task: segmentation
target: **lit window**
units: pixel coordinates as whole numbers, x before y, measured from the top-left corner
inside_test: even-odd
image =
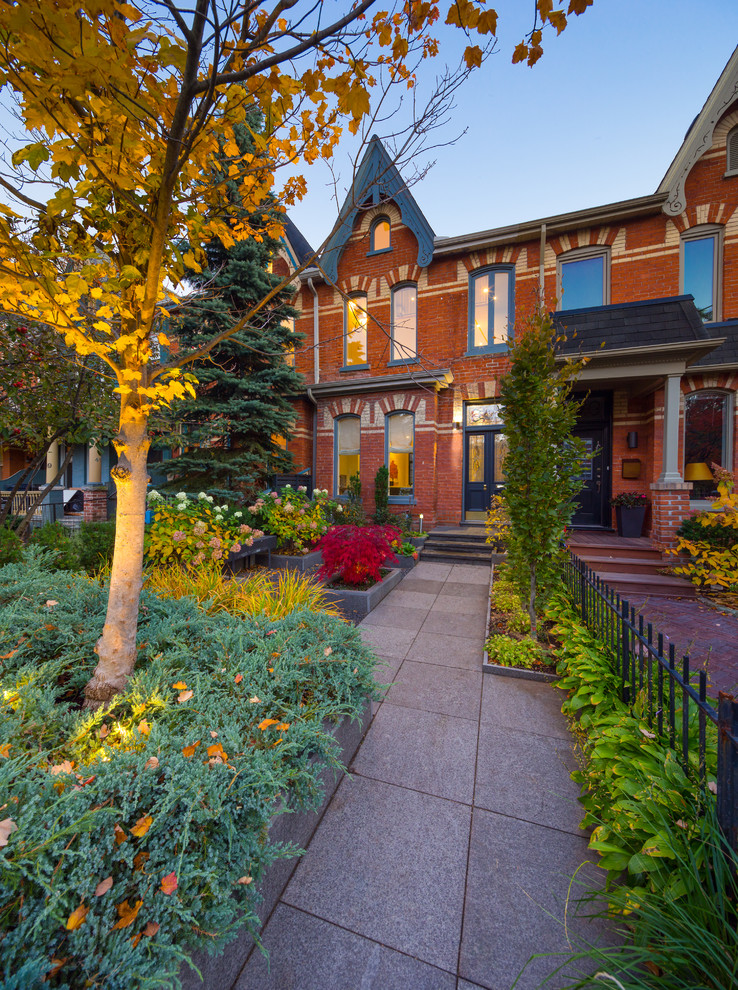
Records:
[[[406,285],[395,289],[392,294],[392,333],[391,362],[399,362],[417,359],[417,290],[415,285]]]
[[[370,236],[370,252],[376,252],[389,250],[391,246],[391,230],[389,221],[386,217],[381,217],[374,221],[371,227]]]
[[[558,288],[559,310],[568,310],[606,305],[609,301],[609,253],[600,249],[583,249],[568,253],[558,261],[559,284]]]
[[[685,480],[692,480],[691,499],[703,499],[716,493],[716,485],[713,479],[707,476],[707,469],[711,469],[714,463],[728,469],[732,469],[730,428],[731,418],[729,414],[731,406],[730,397],[726,392],[700,391],[687,396],[685,402],[685,439],[684,448]]]
[[[734,127],[728,134],[726,142],[726,174],[731,175],[738,174],[738,127]]]
[[[336,445],[334,491],[337,495],[346,496],[349,481],[353,475],[359,474],[360,466],[360,418],[356,416],[346,416],[336,420],[335,431]]]
[[[719,284],[721,247],[719,230],[714,228],[694,228],[683,236],[681,243],[681,284],[680,289],[683,294],[691,294],[694,298],[695,305],[703,321],[711,322],[719,319]]]
[[[486,351],[505,348],[509,339],[512,321],[514,290],[514,272],[510,269],[492,269],[471,275],[470,306],[469,351]]]
[[[386,429],[387,461],[389,473],[389,497],[394,498],[408,498],[414,495],[414,414],[405,412],[398,412],[386,416]]]
[[[285,360],[287,365],[293,368],[295,367],[295,352],[294,343],[288,343],[286,347]],[[289,335],[288,340],[291,338],[294,333],[294,318],[289,317],[282,321],[282,326],[287,330]]]
[[[345,306],[344,361],[345,366],[365,365],[367,361],[367,297],[364,293],[347,300]]]

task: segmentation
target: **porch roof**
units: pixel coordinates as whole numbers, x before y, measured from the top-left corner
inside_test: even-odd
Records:
[[[359,377],[321,382],[307,386],[306,392],[317,398],[324,398],[348,395],[365,392],[392,391],[400,389],[422,388],[437,391],[448,387],[454,382],[453,373],[448,369],[427,369],[397,374],[369,377]]]

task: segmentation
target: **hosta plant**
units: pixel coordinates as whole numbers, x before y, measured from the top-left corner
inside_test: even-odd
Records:
[[[323,565],[318,573],[321,579],[333,579],[341,583],[353,586],[359,586],[380,581],[382,577],[381,570],[396,560],[393,541],[400,541],[400,530],[391,526],[358,526],[346,525],[332,527],[318,544],[323,556]]]

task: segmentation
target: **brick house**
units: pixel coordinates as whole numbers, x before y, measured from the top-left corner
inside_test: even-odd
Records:
[[[735,423],[738,382],[738,48],[687,134],[657,191],[636,199],[454,237],[437,238],[378,138],[371,141],[340,215],[338,228],[317,265],[302,272],[299,328],[307,338],[296,359],[306,379],[295,436],[288,442],[298,468],[312,470],[316,485],[341,497],[351,475],[359,471],[366,510],[373,511],[374,475],[381,464],[389,466],[391,510],[423,517],[425,526],[482,521],[491,494],[504,481],[504,426],[495,400],[507,365],[507,340],[541,297],[551,306],[560,299],[555,319],[575,339],[566,345],[590,356],[579,385],[588,392],[576,431],[598,452],[588,470],[574,525],[608,529],[614,521],[609,497],[623,490],[641,490],[652,505],[646,524],[652,537],[670,543],[680,520],[705,502],[714,487],[703,466],[713,462],[735,469],[738,437]]]

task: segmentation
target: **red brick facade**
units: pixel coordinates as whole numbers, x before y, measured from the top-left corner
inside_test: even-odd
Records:
[[[361,423],[360,472],[366,510],[373,511],[374,474],[385,461],[385,416],[396,409],[415,413],[414,496],[410,504],[392,505],[393,511],[424,515],[426,524],[456,524],[464,520],[464,411],[470,403],[494,399],[506,369],[505,352],[469,354],[470,274],[489,266],[509,266],[514,278],[514,333],[537,305],[542,284],[545,305],[556,310],[560,259],[581,248],[607,249],[609,305],[667,299],[682,295],[682,234],[714,225],[720,247],[718,287],[713,337],[728,337],[727,351],[711,344],[700,357],[704,372],[687,360],[681,382],[682,396],[705,389],[725,391],[732,422],[725,429],[733,444],[725,466],[738,465],[738,429],[735,421],[738,366],[729,348],[738,328],[724,323],[738,320],[738,173],[726,174],[726,140],[738,123],[738,102],[727,106],[712,134],[712,143],[701,157],[686,166],[685,207],[676,215],[670,209],[667,189],[641,199],[510,229],[433,242],[431,261],[419,265],[424,233],[407,216],[407,202],[418,209],[407,192],[356,213],[351,234],[342,242],[334,280],[325,275],[325,267],[307,271],[299,302],[302,314],[296,325],[307,339],[296,360],[316,403],[301,399],[295,438],[289,443],[298,468],[315,468],[315,485],[334,491],[335,422],[342,415],[357,415]],[[690,484],[658,481],[665,470],[664,435],[664,385],[667,361],[663,353],[644,357],[640,352],[651,343],[648,338],[631,345],[634,375],[604,373],[585,385],[607,393],[611,414],[606,482],[609,495],[626,490],[641,490],[651,502],[650,526],[653,536],[669,543],[680,520],[690,512]],[[406,282],[416,286],[418,363],[391,362],[392,289]],[[345,300],[358,292],[367,295],[367,367],[344,368]],[[391,249],[371,252],[371,225],[379,215],[390,219]],[[684,467],[684,398],[680,410],[678,471]],[[439,368],[448,373],[436,389],[422,377]],[[314,289],[318,299],[318,327],[314,326]],[[705,356],[712,348],[717,353],[714,364]],[[628,434],[637,434],[636,445],[628,445]],[[319,355],[317,381],[315,371],[315,347]],[[688,162],[686,138],[681,157]],[[622,475],[639,469],[638,478]],[[606,527],[614,517],[601,519]]]

